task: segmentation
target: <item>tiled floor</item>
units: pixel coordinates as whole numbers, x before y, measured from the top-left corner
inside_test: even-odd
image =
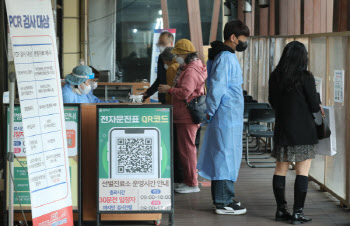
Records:
[[[246,166],[245,161],[243,161],[238,182],[235,185],[237,200],[241,201],[243,206],[247,207],[247,214],[240,216],[227,216],[217,215],[213,213],[210,193],[210,187],[203,187],[200,193],[190,194],[175,194],[175,226],[208,226],[212,225],[219,226],[223,225],[252,226],[265,226],[288,225],[284,223],[278,223],[274,221],[275,203],[272,191],[271,179],[274,169],[253,169]],[[319,191],[319,187],[310,181],[308,195],[305,208],[305,214],[313,219],[312,223],[306,224],[317,226],[350,225],[350,211],[339,206],[339,202],[337,201],[327,193]],[[290,170],[287,180],[287,197],[290,208],[293,206],[293,191],[295,172]],[[153,222],[117,222],[109,225],[151,225]],[[168,225],[167,216],[164,215],[162,225]],[[203,185],[210,185],[204,181]]]

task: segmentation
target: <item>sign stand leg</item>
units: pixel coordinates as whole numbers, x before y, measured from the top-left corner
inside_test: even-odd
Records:
[[[169,215],[169,221],[168,225],[170,225],[174,226],[174,215],[175,214],[171,213]]]
[[[100,222],[100,215],[101,214],[97,213],[97,217],[96,220],[97,224],[95,225],[100,226],[101,225]]]
[[[9,159],[8,157],[9,164],[9,168],[10,176],[14,171],[14,165],[13,148],[14,128],[13,124],[14,120],[14,109],[15,89],[15,81],[16,77],[15,73],[11,73],[9,76],[10,82],[10,93],[9,97],[10,109],[10,123],[9,144]],[[14,198],[14,182],[10,178],[9,183],[9,188],[8,186],[9,192],[9,215],[8,226],[13,226],[14,224],[14,204],[13,206]]]

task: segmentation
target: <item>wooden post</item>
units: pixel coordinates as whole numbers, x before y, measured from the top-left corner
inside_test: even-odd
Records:
[[[161,0],[161,7],[162,13],[163,23],[164,29],[169,29],[169,20],[168,13],[167,0]]]
[[[189,27],[191,40],[195,47],[197,51],[199,57],[204,63],[203,46],[202,30],[201,26],[200,9],[199,0],[187,0],[188,15],[189,23]]]
[[[216,41],[217,35],[218,25],[220,13],[221,4],[221,0],[214,0],[214,3],[212,16],[211,27],[209,41],[210,39],[210,43],[214,41]]]
[[[294,0],[290,0],[286,3],[284,3],[283,10],[285,10],[284,7],[288,7],[287,8],[288,13],[286,14],[283,13],[279,16],[285,18],[286,18],[287,22],[287,31],[288,35],[294,35],[295,33],[295,2]],[[285,20],[284,18],[283,20]],[[288,6],[285,6],[286,5]]]

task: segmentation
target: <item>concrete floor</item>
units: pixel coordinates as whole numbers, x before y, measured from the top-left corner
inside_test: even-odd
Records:
[[[237,200],[241,201],[243,206],[247,208],[247,214],[239,216],[226,216],[214,214],[212,210],[212,203],[210,193],[210,182],[202,179],[202,185],[201,192],[193,194],[175,194],[175,226],[209,226],[213,225],[220,226],[228,225],[251,226],[267,226],[288,225],[284,223],[274,222],[275,202],[272,191],[272,176],[274,169],[253,169],[246,166],[245,161],[242,161],[242,165],[238,181],[235,185]],[[305,207],[305,215],[313,219],[312,223],[306,225],[322,226],[343,225],[350,225],[350,211],[339,206],[339,202],[327,193],[319,191],[319,187],[314,183],[310,181],[309,186],[309,191]],[[287,180],[287,200],[291,209],[293,202],[293,189],[294,185],[295,171],[290,171]],[[153,222],[116,222],[108,225],[152,225]],[[164,214],[162,225],[168,225],[167,216]]]

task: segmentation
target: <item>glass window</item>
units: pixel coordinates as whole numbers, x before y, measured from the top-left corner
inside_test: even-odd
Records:
[[[162,28],[162,16],[160,0],[157,1],[153,0],[117,0],[117,16],[116,23],[117,21],[116,36],[116,55],[117,67],[121,68],[122,80],[124,82],[134,82],[139,79],[149,79],[151,64],[151,60],[154,29],[158,29]]]
[[[184,38],[189,39],[190,39],[189,25],[188,19],[187,0],[168,0],[167,3],[168,7],[169,25],[170,28],[175,28],[176,30],[176,40],[179,40]]]
[[[211,25],[213,13],[214,0],[201,0],[200,3],[200,10],[201,20],[203,39],[203,45],[209,45],[210,39],[210,35]],[[216,40],[222,40],[222,5],[220,8],[219,20]]]

